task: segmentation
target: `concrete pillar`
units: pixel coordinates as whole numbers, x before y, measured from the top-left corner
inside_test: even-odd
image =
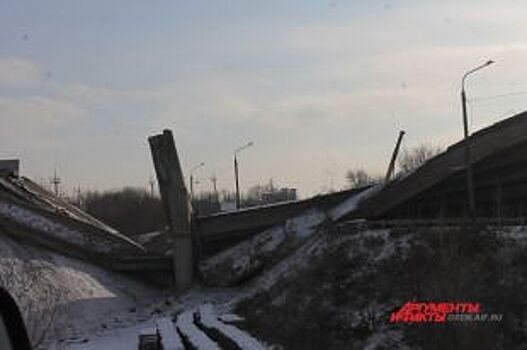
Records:
[[[191,206],[173,136],[171,130],[165,129],[162,134],[155,135],[148,138],[150,146],[161,196],[170,231],[174,238],[173,256],[174,262],[174,275],[176,288],[186,288],[192,283],[193,273],[193,264],[191,230]]]

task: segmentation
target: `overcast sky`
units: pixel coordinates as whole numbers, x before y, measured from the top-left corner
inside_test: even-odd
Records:
[[[462,132],[459,86],[463,72],[493,58],[497,63],[473,76],[467,84],[469,97],[472,129],[481,128],[527,108],[527,46],[525,24],[527,5],[526,1],[217,1],[69,1],[2,1],[0,5],[0,158],[21,157],[23,174],[35,178],[50,178],[56,165],[67,192],[79,184],[84,189],[110,189],[128,185],[146,187],[153,169],[146,137],[167,128],[173,129],[185,171],[202,161],[207,164],[195,175],[202,180],[197,189],[210,190],[210,174],[217,174],[219,188],[233,189],[232,151],[249,140],[255,144],[239,156],[242,188],[273,179],[276,185],[297,187],[302,197],[344,185],[346,169],[363,168],[375,173],[384,173],[399,129],[406,129],[405,149],[426,142],[445,146],[460,139]]]

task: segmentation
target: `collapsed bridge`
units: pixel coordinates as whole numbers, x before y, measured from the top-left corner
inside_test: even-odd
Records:
[[[527,211],[527,113],[524,112],[476,132],[465,141],[458,142],[434,157],[413,172],[397,176],[386,183],[377,185],[373,192],[371,187],[320,196],[305,200],[195,218],[193,224],[195,236],[200,239],[200,256],[206,260],[202,265],[208,266],[207,259],[217,262],[223,251],[233,251],[237,245],[249,245],[248,241],[253,241],[252,250],[260,237],[273,228],[280,227],[312,210],[324,212],[333,210],[347,202],[354,202],[352,206],[345,207],[338,219],[328,217],[322,222],[341,222],[360,219],[365,220],[398,222],[425,221],[432,223],[459,222],[470,215],[467,197],[466,170],[466,148],[470,147],[475,193],[475,219],[487,224],[524,223]],[[245,257],[253,255],[248,247]]]
[[[177,276],[186,276],[179,286],[189,284],[194,277],[200,276],[216,284],[233,284],[248,276],[246,269],[233,278],[233,257],[250,262],[250,268],[258,268],[276,259],[276,252],[283,248],[294,249],[307,238],[294,236],[299,227],[308,225],[313,232],[334,223],[360,219],[381,222],[426,222],[438,224],[463,219],[468,216],[465,157],[464,150],[467,144],[471,149],[475,195],[475,219],[491,224],[518,223],[524,222],[527,216],[527,113],[522,113],[474,133],[468,140],[456,143],[411,173],[397,176],[386,183],[375,186],[326,194],[303,200],[287,202],[206,216],[193,216],[172,134],[168,131],[151,138],[151,147],[168,223],[167,230],[141,235],[137,241],[127,237],[42,188],[13,169],[12,162],[0,164],[0,231],[13,237],[82,259],[156,283],[166,285],[176,284]],[[262,247],[271,251],[262,253]]]

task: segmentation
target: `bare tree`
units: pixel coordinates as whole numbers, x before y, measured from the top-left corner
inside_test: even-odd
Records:
[[[361,169],[351,169],[346,174],[346,178],[348,183],[348,187],[352,189],[365,187],[380,182],[379,177],[368,174],[365,170]]]
[[[1,260],[2,266],[0,274],[0,284],[12,294],[20,308],[25,322],[28,334],[34,348],[39,349],[43,347],[44,343],[52,338],[59,338],[62,331],[62,328],[58,322],[61,317],[66,314],[66,307],[62,302],[66,295],[66,291],[50,279],[55,272],[42,261],[25,260],[13,258],[7,258]]]
[[[402,173],[407,173],[413,171],[421,166],[429,159],[442,152],[443,151],[442,147],[436,145],[426,144],[422,144],[409,150],[405,150],[399,159],[398,164]]]

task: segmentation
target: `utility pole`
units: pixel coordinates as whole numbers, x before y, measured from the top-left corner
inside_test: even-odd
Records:
[[[494,63],[494,61],[490,60],[485,63],[465,73],[462,78],[461,87],[462,114],[463,118],[464,141],[465,151],[465,161],[466,175],[467,189],[469,209],[469,213],[472,219],[475,219],[477,214],[476,212],[475,197],[473,179],[473,173],[470,149],[470,143],[468,125],[468,119],[466,102],[465,81],[468,76],[473,73]]]
[[[76,193],[77,197],[77,205],[80,209],[82,206],[82,196],[80,184],[78,184]]]
[[[54,171],[54,175],[52,179],[51,180],[52,186],[53,184],[54,191],[56,196],[59,196],[59,185],[61,182],[60,178],[58,177],[56,167],[55,167]]]
[[[399,151],[402,140],[405,134],[405,131],[401,130],[400,132],[399,130],[399,135],[397,140],[396,145],[392,154],[392,157],[387,170],[384,183],[388,183],[394,171],[396,161]]]

